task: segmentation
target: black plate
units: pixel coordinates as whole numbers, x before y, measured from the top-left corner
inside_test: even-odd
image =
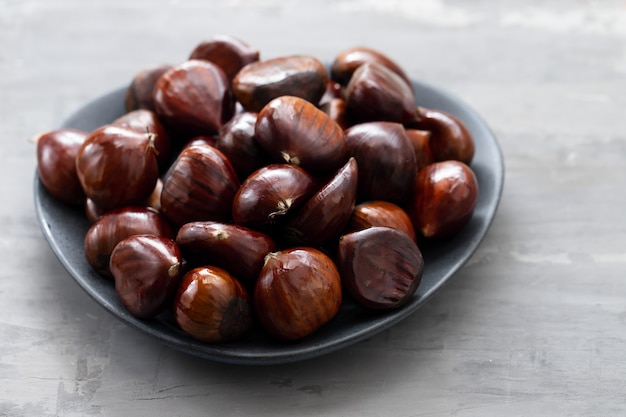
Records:
[[[486,234],[498,207],[504,180],[504,167],[501,152],[495,136],[477,113],[453,96],[435,87],[414,81],[417,105],[444,110],[455,115],[465,123],[475,138],[476,152],[471,166],[478,179],[480,190],[478,203],[471,222],[453,239],[424,249],[425,267],[422,282],[411,302],[397,311],[381,314],[366,312],[349,302],[344,303],[338,316],[309,337],[295,343],[282,343],[274,341],[259,331],[240,342],[227,344],[209,345],[194,340],[179,329],[169,312],[149,321],[140,320],[130,315],[118,300],[112,282],[99,276],[86,262],[83,252],[83,239],[89,225],[81,209],[73,209],[54,200],[45,190],[35,174],[34,191],[36,214],[44,235],[53,251],[77,283],[104,308],[126,323],[152,336],[169,346],[196,356],[220,362],[244,364],[272,364],[293,362],[329,353],[366,339],[397,323],[417,310],[438,291],[473,254]],[[88,131],[110,122],[124,113],[123,98],[125,89],[121,88],[96,99],[81,108],[63,123],[63,127],[71,127]]]

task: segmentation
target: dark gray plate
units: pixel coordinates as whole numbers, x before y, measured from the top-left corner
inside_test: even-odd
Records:
[[[500,149],[495,137],[481,117],[465,104],[442,90],[419,82],[414,82],[417,103],[422,106],[444,110],[456,115],[466,124],[475,139],[476,153],[471,166],[477,177],[480,189],[479,200],[471,222],[453,239],[424,248],[425,267],[422,282],[411,302],[397,311],[381,314],[367,312],[349,302],[345,302],[337,317],[306,339],[295,343],[281,343],[272,340],[258,330],[246,339],[236,343],[209,345],[194,340],[179,329],[169,312],[149,321],[140,320],[130,315],[118,300],[111,281],[104,279],[89,267],[83,253],[83,239],[89,225],[80,209],[73,209],[54,200],[45,190],[35,174],[34,191],[36,214],[44,235],[53,251],[77,283],[104,308],[126,323],[152,336],[169,346],[196,356],[220,362],[244,364],[272,364],[293,362],[325,354],[348,346],[370,337],[397,323],[417,310],[438,291],[473,254],[486,234],[498,207],[504,180],[504,166]],[[81,108],[63,123],[63,127],[71,127],[89,131],[112,121],[124,112],[123,101],[124,87],[94,100]]]

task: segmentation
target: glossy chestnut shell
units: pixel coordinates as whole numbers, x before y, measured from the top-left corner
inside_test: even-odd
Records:
[[[470,221],[478,200],[479,190],[477,179],[471,168],[460,161],[450,160],[432,164],[420,170],[417,176],[413,198],[407,210],[418,233],[427,238],[446,238],[456,233]]]
[[[421,129],[431,132],[429,140],[429,147],[435,161],[457,160],[469,165],[473,159],[475,148],[473,137],[463,122],[453,115],[447,112],[441,110],[418,107],[418,116],[414,126]]]
[[[377,226],[384,227],[389,227],[400,231],[406,234],[415,242],[417,242],[414,227],[410,218],[406,211],[398,205],[385,201],[380,200],[378,201],[370,201],[364,202],[356,206],[353,210],[347,230],[353,232]]]
[[[172,65],[166,64],[165,64],[145,69],[136,74],[126,91],[125,98],[125,107],[127,112],[139,109],[145,109],[154,111],[153,92],[158,79],[167,71],[172,68]]]
[[[346,164],[324,185],[317,191],[295,215],[284,229],[288,239],[299,244],[304,244],[317,246],[323,245],[339,235],[345,227],[349,221],[355,206],[357,189],[358,175],[357,161],[351,157]]]
[[[426,166],[434,162],[435,162],[434,158],[430,149],[430,144],[431,132],[426,130],[414,129],[406,129],[406,133],[414,149],[416,157],[416,167],[417,171]]]
[[[38,177],[45,189],[56,199],[66,204],[75,205],[83,204],[86,197],[77,174],[75,161],[80,148],[88,136],[87,132],[74,129],[58,129],[42,133],[33,139],[36,143]]]
[[[183,260],[179,249],[173,240],[155,235],[144,235],[131,236],[119,242],[112,251],[109,264],[111,273],[114,277],[116,293],[125,307],[133,316],[145,319],[154,317],[169,307],[183,272]]]
[[[234,112],[234,101],[229,81],[223,71],[216,65],[208,61],[200,60],[189,60],[165,72],[156,84],[153,97],[155,110],[160,119],[169,127],[184,135],[210,135],[218,132],[219,128],[231,118]]]
[[[217,267],[208,266],[195,268],[185,274],[175,295],[173,311],[175,319],[181,329],[194,338],[207,343],[217,343],[235,341],[242,338],[252,325],[252,309],[250,305],[250,298],[244,287],[226,271]]]
[[[342,290],[339,274],[332,260],[326,255],[316,249],[304,247],[297,247],[271,253],[266,256],[265,264],[258,278],[254,293],[254,305],[257,318],[265,330],[275,337],[285,340],[294,340],[301,339],[309,335],[336,316],[342,303]]]
[[[346,142],[350,155],[356,159],[359,167],[358,193],[360,201],[373,200],[384,200],[401,204],[410,198],[416,173],[416,159],[414,150],[402,125],[390,122],[369,122],[355,125],[345,131]]]
[[[190,222],[181,227],[177,234],[176,241],[188,262],[193,266],[214,265],[226,270],[245,285],[252,286],[261,270],[266,255],[276,250],[276,245],[270,237],[260,232],[236,225],[205,221],[206,222]]]
[[[411,81],[402,68],[388,56],[380,51],[369,47],[358,46],[344,50],[337,55],[331,65],[330,70],[330,76],[332,80],[344,86],[348,84],[355,70],[364,63],[377,63],[384,66],[400,76],[412,89]]]
[[[164,214],[175,226],[179,227],[188,222],[205,220],[222,221],[230,219],[233,199],[240,185],[238,177],[229,161],[219,150],[207,145],[195,145],[184,148],[163,179],[163,187],[161,193],[161,209]]]
[[[190,54],[189,59],[197,59],[209,61],[215,64],[222,69],[230,82],[238,72],[246,65],[259,60],[259,51],[240,39],[228,35],[220,34],[199,43]]]
[[[236,224],[260,230],[275,230],[287,216],[303,205],[315,192],[316,182],[306,171],[294,165],[286,164],[271,164],[256,171],[245,180],[235,195],[233,202],[233,219]]]
[[[311,173],[318,173],[329,172],[342,166],[346,160],[347,152],[344,135],[342,128],[324,112],[309,102],[301,98],[292,96],[281,96],[268,103],[259,113],[255,128],[255,134],[258,142],[268,155],[276,161],[289,163],[300,166]]]
[[[159,175],[159,170],[154,143],[155,138],[152,133],[141,133],[125,127],[109,125],[105,125],[91,133],[81,146],[76,157],[76,171],[85,194],[99,207],[106,211],[116,208],[137,205],[142,205],[154,189]]]
[[[328,78],[324,64],[316,58],[308,55],[291,55],[252,63],[241,69],[232,82],[233,91],[236,98],[247,111],[258,112],[268,103],[275,98],[286,95],[299,97],[314,104],[318,103],[326,90]]]
[[[341,236],[338,249],[337,264],[346,291],[354,300],[358,304],[366,308],[376,310],[391,310],[396,309],[407,303],[413,296],[420,284],[423,272],[424,262],[421,252],[413,240],[404,233],[388,227],[373,227]]]
[[[92,224],[85,235],[84,244],[84,250],[87,261],[97,272],[106,277],[112,277],[109,267],[110,257],[113,250],[119,242],[130,236],[141,234],[149,234],[166,237],[170,239],[174,239],[174,231],[162,215],[154,209],[142,207],[126,207],[105,213]]]
[[[243,181],[252,173],[263,166],[269,164],[269,159],[257,141],[255,135],[255,126],[257,119],[257,113],[244,112],[234,116],[230,121],[221,128],[215,146],[219,150],[228,158],[239,177]]]

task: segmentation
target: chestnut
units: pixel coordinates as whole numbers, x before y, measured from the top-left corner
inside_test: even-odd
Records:
[[[344,135],[342,128],[324,112],[309,102],[301,98],[292,96],[281,96],[268,103],[259,113],[255,127],[255,134],[258,142],[268,155],[276,161],[289,163],[300,166],[311,173],[323,173],[338,169],[346,160],[347,152]]]
[[[195,145],[184,148],[163,178],[163,186],[161,192],[161,211],[175,226],[179,227],[188,222],[206,220],[222,221],[230,218],[233,199],[240,185],[238,177],[229,161],[219,150],[207,145]]]
[[[125,108],[128,113],[138,109],[154,110],[153,95],[154,88],[159,78],[167,71],[173,67],[168,64],[164,64],[144,69],[135,75],[127,89],[125,95]]]
[[[426,130],[414,129],[406,129],[406,133],[414,149],[416,157],[416,167],[417,171],[426,166],[434,162],[434,158],[430,149],[430,144],[431,132]]]
[[[244,181],[234,197],[232,209],[233,220],[236,224],[260,230],[273,231],[288,214],[296,210],[304,204],[315,191],[316,184],[314,179],[306,171],[294,165],[286,164],[271,164],[256,171]]]
[[[265,255],[276,250],[276,246],[272,238],[260,232],[236,225],[207,221],[201,222],[191,222],[182,226],[176,235],[176,241],[187,261],[193,266],[213,265],[225,269],[244,284],[253,285],[263,265]]]
[[[255,135],[255,126],[257,119],[257,113],[244,112],[234,116],[228,123],[221,128],[215,146],[219,150],[226,156],[233,166],[239,177],[243,181],[252,173],[263,166],[269,164],[269,158],[257,142]]]
[[[88,133],[80,130],[63,128],[44,132],[33,139],[36,145],[38,176],[45,189],[56,199],[64,203],[72,205],[79,205],[84,203],[86,197],[77,174],[75,160],[80,148],[88,136]]]
[[[408,302],[413,296],[420,284],[423,272],[424,262],[421,252],[414,241],[404,233],[388,227],[373,227],[344,235],[340,239],[338,249],[337,264],[345,290],[357,304],[365,308],[375,310],[391,310],[399,308]]]
[[[246,65],[259,60],[259,51],[240,39],[227,35],[216,35],[211,38],[199,43],[190,54],[189,59],[196,59],[209,61],[215,64],[223,70],[230,82],[238,72]]]
[[[320,105],[320,109],[327,114],[333,120],[344,130],[350,127],[351,123],[346,110],[346,101],[342,98],[332,98]]]
[[[140,234],[150,234],[173,239],[174,235],[173,229],[162,215],[154,209],[142,207],[125,207],[110,211],[100,216],[90,227],[86,233],[84,240],[84,250],[87,261],[92,268],[105,277],[112,277],[109,267],[110,257],[113,250],[118,243],[129,236]]]
[[[414,150],[407,136],[404,128],[401,124],[389,122],[368,122],[355,125],[345,131],[345,138],[349,154],[355,158],[359,166],[358,194],[361,201],[372,200],[384,200],[400,204],[408,200],[411,194],[416,172],[416,159]]]
[[[369,63],[374,62],[384,66],[397,74],[412,88],[412,84],[409,78],[404,71],[398,64],[385,54],[373,48],[361,46],[357,46],[344,50],[337,55],[333,61],[330,68],[330,76],[332,80],[344,86],[348,84],[355,70],[364,63]]]
[[[310,335],[337,315],[342,304],[342,288],[339,274],[335,265],[329,257],[317,249],[306,247],[296,247],[268,254],[254,290],[254,307],[258,320],[267,332],[277,338],[285,340],[298,340]]]
[[[183,135],[208,135],[216,133],[222,125],[230,119],[234,112],[234,101],[228,79],[222,70],[216,65],[208,61],[200,60],[188,60],[164,73],[158,81],[155,87],[153,96],[155,111],[159,117],[167,126]]]
[[[91,199],[97,206],[106,211],[115,208],[136,205],[142,205],[153,191],[159,175],[159,170],[154,141],[156,137],[151,133],[141,133],[125,127],[109,125],[105,125],[92,132],[81,145],[76,157],[76,171],[82,187],[87,197]]]
[[[126,113],[113,121],[112,125],[125,127],[142,134],[149,133],[154,134],[154,142],[155,152],[160,170],[164,171],[169,165],[174,152],[174,148],[169,134],[165,127],[158,117],[153,111],[145,109],[138,109]]]
[[[233,92],[237,100],[247,111],[258,112],[268,103],[275,98],[286,95],[299,97],[316,105],[324,94],[328,82],[328,78],[324,64],[316,58],[308,55],[291,55],[252,63],[242,68],[232,81]]]
[[[169,306],[183,272],[183,260],[179,248],[173,240],[159,236],[148,234],[144,235],[133,235],[119,242],[111,252],[109,267],[114,279],[116,292],[124,306],[133,316],[144,319],[152,318],[164,311]]]
[[[340,234],[349,221],[355,205],[357,189],[358,173],[357,161],[351,157],[346,164],[323,186],[314,194],[289,222],[285,229],[286,234],[288,239],[299,244],[316,245],[324,245]]]
[[[417,232],[427,238],[446,238],[456,233],[470,221],[478,200],[479,189],[477,179],[471,168],[462,162],[453,160],[432,163],[418,172],[412,199],[407,210]]]
[[[386,201],[378,200],[380,201],[370,201],[364,202],[356,206],[353,211],[347,229],[349,232],[353,232],[377,226],[389,227],[405,233],[415,242],[417,242],[415,231],[411,219],[404,209],[397,205]]]
[[[175,320],[182,330],[195,339],[208,343],[217,343],[235,341],[241,339],[252,326],[252,310],[250,304],[250,298],[244,287],[226,271],[220,268],[211,266],[206,266],[193,269],[184,275],[174,298],[173,311]]]
[[[377,121],[387,121],[400,123],[404,125],[409,125],[415,121],[417,111],[413,92],[409,85],[397,74],[381,64],[373,62],[363,64],[355,70],[345,90],[346,102],[346,107],[349,114],[356,122]]]
[[[413,125],[419,129],[430,131],[429,145],[434,161],[457,160],[469,165],[473,158],[475,150],[473,137],[463,122],[455,116],[447,112],[440,110],[421,107],[418,107],[417,111],[418,117]]]

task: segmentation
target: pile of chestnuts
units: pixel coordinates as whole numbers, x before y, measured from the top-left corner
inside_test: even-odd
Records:
[[[82,206],[91,224],[83,242],[86,260],[105,280],[109,278],[125,308],[134,316],[148,320],[169,310],[182,330],[200,341],[215,343],[240,340],[256,325],[279,340],[303,339],[336,317],[347,297],[363,309],[383,312],[402,307],[413,297],[421,281],[424,263],[420,247],[433,240],[450,238],[468,223],[477,204],[478,182],[469,166],[474,154],[474,141],[466,127],[452,114],[416,105],[412,83],[402,69],[387,56],[368,47],[354,47],[339,53],[328,67],[311,55],[295,55],[261,60],[258,50],[232,36],[216,36],[199,44],[184,63],[148,68],[136,74],[125,93],[126,114],[90,132],[68,129],[52,130],[37,136],[38,174],[46,191],[63,203]]]

